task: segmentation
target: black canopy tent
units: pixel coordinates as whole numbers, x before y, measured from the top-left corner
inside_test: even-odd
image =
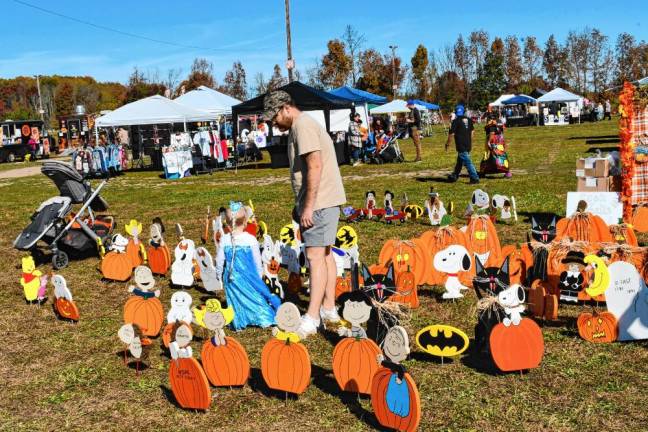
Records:
[[[338,97],[326,92],[306,85],[298,81],[295,81],[280,88],[290,94],[298,108],[303,111],[323,111],[326,125],[326,129],[330,132],[330,112],[334,110],[347,109],[354,110],[354,105],[352,101]],[[233,136],[238,136],[238,124],[239,116],[246,115],[261,114],[263,111],[263,102],[265,95],[261,95],[232,107],[233,131]],[[285,166],[287,159],[286,157],[287,149],[285,145],[277,145],[267,147],[273,161],[273,166]],[[345,149],[336,147],[337,158],[339,163],[344,163],[346,160]],[[264,119],[271,127],[270,119]],[[281,159],[275,156],[283,156]]]

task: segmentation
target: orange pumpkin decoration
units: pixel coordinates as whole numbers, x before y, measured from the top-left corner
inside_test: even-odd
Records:
[[[395,279],[397,293],[390,297],[391,302],[392,301],[410,305],[411,308],[419,308],[419,303],[418,292],[415,279],[415,276],[410,270],[403,272],[396,275]]]
[[[624,244],[635,247],[639,247],[638,241],[636,235],[632,226],[625,224],[620,224],[616,225],[609,225],[610,233],[615,243]]]
[[[179,405],[184,409],[205,410],[209,408],[211,401],[211,394],[208,381],[205,373],[196,359],[192,358],[181,358],[171,361],[169,372],[169,378],[172,391]]]
[[[428,263],[422,250],[412,241],[387,240],[380,252],[378,260],[381,265],[388,267],[389,263],[393,263],[394,273],[397,274],[407,271],[409,267],[415,276],[416,286],[425,282]]]
[[[151,270],[155,274],[162,275],[166,275],[171,264],[171,257],[170,252],[166,244],[158,246],[149,245],[147,250],[148,264]]]
[[[126,247],[126,254],[131,261],[132,269],[142,264],[143,260],[141,255],[141,251],[140,247],[141,243],[139,241],[137,244],[130,238]]]
[[[372,381],[371,400],[373,410],[379,423],[388,428],[405,432],[415,431],[418,427],[421,417],[421,411],[420,396],[416,385],[409,373],[405,373],[403,377],[403,382],[408,386],[409,400],[409,412],[407,416],[403,417],[397,415],[390,410],[386,401],[386,395],[391,378],[394,373],[389,369],[384,367],[380,367],[374,376]]]
[[[69,320],[74,321],[78,321],[80,317],[78,309],[74,301],[70,301],[63,297],[60,297],[55,300],[54,304],[54,308],[59,317]]]
[[[544,316],[546,320],[556,320],[558,317],[558,307],[559,303],[558,296],[554,294],[550,294],[545,296]]]
[[[546,289],[541,280],[537,279],[532,283],[531,287],[528,291],[527,303],[529,307],[529,311],[533,317],[540,318],[544,316]]]
[[[176,323],[169,323],[163,328],[162,333],[162,338],[163,344],[165,348],[169,348],[170,342],[171,344],[172,335],[179,325],[185,325],[189,330],[193,337],[193,330],[191,324],[184,321],[179,321],[177,326]]]
[[[484,215],[471,216],[466,231],[467,248],[473,257],[478,255],[484,267],[498,267],[502,261],[502,255],[500,243],[494,224],[488,216]],[[471,272],[474,273],[474,266]]]
[[[154,297],[146,299],[139,296],[133,295],[127,301],[124,308],[124,322],[137,324],[145,336],[155,337],[159,334],[163,321],[163,308],[161,303],[158,298]]]
[[[501,371],[505,372],[525,370],[535,368],[539,366],[544,354],[544,341],[540,327],[532,320],[527,318],[523,318],[518,326],[513,324],[507,327],[500,323],[495,326],[492,331],[490,337],[490,348],[493,359],[496,365]]]
[[[429,230],[422,234],[420,238],[425,246],[428,255],[427,259],[429,263],[433,263],[433,259],[437,252],[444,249],[453,244],[461,245],[467,248],[466,238],[463,232],[454,227],[448,225],[435,230]],[[429,285],[443,285],[447,276],[443,273],[436,270],[433,265],[430,265],[428,271],[426,282]],[[472,277],[468,271],[463,279],[459,278],[463,284],[467,286],[472,283]]]
[[[309,385],[311,374],[311,367],[310,358],[307,349],[300,343],[292,343],[288,340],[282,341],[274,338],[267,342],[262,351],[261,358],[261,363],[262,375],[269,388],[295,394],[300,394],[304,392]]]
[[[644,233],[648,232],[648,207],[638,207],[635,212],[632,219],[632,224],[634,228],[637,232]]]
[[[599,216],[586,212],[577,211],[573,216],[561,219],[556,225],[556,241],[566,238],[570,238],[574,241],[581,241],[593,243],[608,242],[613,242],[613,238],[607,225]]]
[[[218,387],[243,386],[247,381],[250,375],[250,366],[248,357],[244,348],[236,339],[225,336],[225,345],[215,345],[211,338],[204,343],[201,352],[201,358],[204,370],[211,384]]]
[[[521,251],[515,245],[509,245],[502,247],[501,255],[502,259],[501,265],[508,256],[509,259],[509,276],[511,284],[524,284],[526,280],[526,260]]]
[[[351,291],[352,286],[351,279],[350,275],[344,276],[346,277],[338,276],[336,279],[336,283],[335,296],[336,300],[342,293],[347,292]]]
[[[341,340],[336,346],[333,353],[333,370],[336,381],[342,390],[362,394],[371,394],[372,379],[379,366],[377,362],[377,356],[383,352],[380,349],[373,340],[365,338],[361,339],[348,337]]]
[[[299,273],[295,273],[291,272],[289,275],[288,279],[288,283],[287,290],[290,294],[297,294],[302,290],[303,286],[301,275]]]
[[[104,278],[106,279],[124,282],[128,280],[131,276],[133,267],[132,266],[130,257],[125,253],[120,253],[115,251],[111,251],[105,255],[101,263],[101,271]]]
[[[608,343],[616,341],[618,334],[617,318],[611,313],[606,311],[599,314],[596,310],[592,313],[581,313],[577,320],[577,327],[580,335],[584,340],[595,343]]]

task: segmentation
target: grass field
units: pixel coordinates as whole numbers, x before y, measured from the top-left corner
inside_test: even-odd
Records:
[[[5,293],[0,299],[0,325],[5,335],[0,352],[0,430],[205,430],[350,431],[371,430],[377,427],[369,399],[340,394],[331,371],[332,337],[316,336],[305,341],[313,363],[313,379],[308,391],[297,399],[286,401],[268,391],[260,374],[260,352],[271,331],[251,328],[234,335],[247,349],[253,370],[249,385],[237,390],[213,389],[213,405],[206,414],[182,411],[175,405],[168,383],[168,358],[155,341],[148,368],[139,377],[120,360],[122,347],[115,334],[122,323],[122,308],[128,296],[126,284],[103,282],[97,270],[98,258],[75,261],[60,273],[65,276],[83,316],[77,325],[56,321],[49,303],[42,307],[24,305],[20,283],[20,253],[10,248],[13,240],[41,201],[56,194],[55,186],[43,176],[0,181],[3,206],[0,222],[0,281]],[[578,307],[564,306],[559,321],[543,328],[546,351],[541,367],[528,373],[494,376],[479,371],[469,360],[460,358],[441,364],[417,351],[405,363],[420,389],[423,415],[420,430],[611,430],[645,430],[648,394],[645,390],[648,355],[645,343],[594,345],[581,340],[574,328]],[[197,240],[207,205],[217,208],[232,199],[253,200],[259,217],[268,223],[272,235],[277,237],[279,228],[289,222],[292,200],[287,169],[256,168],[167,182],[153,172],[131,173],[109,181],[104,194],[121,229],[131,217],[146,222],[159,215],[169,228],[180,221],[189,237]],[[560,127],[518,128],[507,131],[514,178],[484,180],[480,186],[488,192],[515,195],[522,218],[517,225],[497,225],[502,244],[523,242],[528,226],[523,215],[535,211],[553,211],[563,215],[567,191],[575,189],[575,158],[593,149],[615,146],[616,121]],[[341,168],[349,202],[360,207],[366,190],[406,192],[411,200],[421,202],[433,185],[446,203],[453,200],[460,216],[472,192],[465,176],[453,185],[435,180],[451,168],[456,153],[443,151],[444,134],[440,128],[433,137],[424,139],[424,163]],[[442,323],[458,326],[472,336],[476,317],[476,298],[472,292],[456,303],[440,303],[435,298],[442,288],[425,286],[420,289],[421,307],[413,313],[410,335],[427,324]],[[409,239],[429,229],[423,221],[391,226],[374,222],[357,223],[362,261],[373,264],[384,241],[391,238]],[[165,308],[172,293],[166,279],[158,279]],[[481,155],[482,129],[472,158],[477,161]],[[191,290],[195,303],[204,298],[203,291]],[[404,141],[404,153],[412,158],[412,144]],[[199,354],[202,340],[193,340],[194,353]],[[169,243],[175,243],[171,229],[167,230]]]

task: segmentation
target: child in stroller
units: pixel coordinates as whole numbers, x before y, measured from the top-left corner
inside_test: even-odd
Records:
[[[506,178],[510,178],[512,175],[510,171],[509,162],[507,152],[507,146],[504,137],[504,126],[498,123],[496,118],[491,117],[488,122],[485,128],[486,137],[484,157],[480,164],[480,177],[490,174],[504,173]]]

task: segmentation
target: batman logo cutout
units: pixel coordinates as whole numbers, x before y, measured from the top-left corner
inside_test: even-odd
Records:
[[[446,325],[435,324],[426,327],[419,331],[416,336],[416,343],[422,350],[434,356],[443,357],[449,357],[458,355],[466,351],[469,345],[469,340],[467,335],[462,331],[454,327]]]
[[[413,220],[417,219],[423,215],[424,211],[422,207],[416,204],[409,204],[404,208],[404,212],[407,216],[409,218]]]
[[[350,249],[357,245],[358,240],[358,236],[355,230],[352,227],[344,225],[337,231],[335,246],[341,249]]]

